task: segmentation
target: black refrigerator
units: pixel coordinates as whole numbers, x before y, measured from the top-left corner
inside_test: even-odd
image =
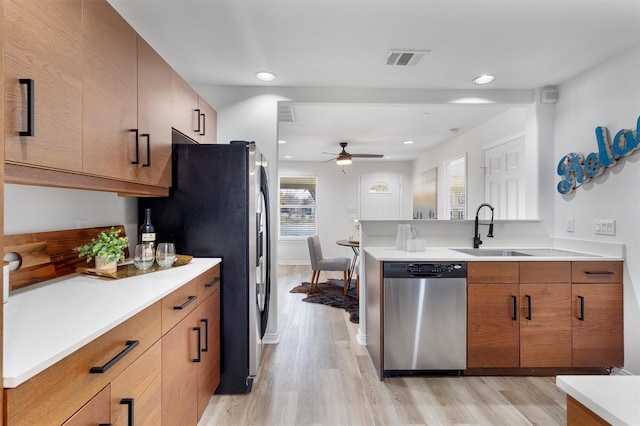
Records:
[[[174,130],[173,137],[173,184],[168,198],[139,198],[139,220],[144,217],[144,208],[150,208],[157,242],[175,242],[176,253],[198,257],[221,257],[221,381],[215,393],[224,394],[247,393],[251,391],[253,377],[257,374],[268,317],[270,288],[270,251],[269,204],[267,178],[267,163],[253,142],[233,141],[229,144],[198,144]]]

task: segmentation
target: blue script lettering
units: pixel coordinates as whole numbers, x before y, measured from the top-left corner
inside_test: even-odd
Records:
[[[614,166],[620,158],[630,155],[640,147],[640,116],[636,125],[636,130],[623,129],[616,134],[612,142],[609,131],[605,126],[597,127],[595,131],[598,148],[598,153],[589,153],[585,159],[581,153],[570,153],[562,157],[557,167],[557,174],[562,178],[557,187],[558,192],[565,194],[572,192],[575,188],[602,174],[606,168]]]

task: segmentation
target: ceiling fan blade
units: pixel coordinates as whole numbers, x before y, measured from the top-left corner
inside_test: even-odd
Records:
[[[354,158],[382,158],[385,156],[382,154],[349,154]]]
[[[332,158],[328,160],[323,161],[323,163],[336,161],[337,159],[337,157],[333,157],[335,158]]]
[[[322,152],[322,154],[325,154],[337,156],[339,155],[338,153]]]

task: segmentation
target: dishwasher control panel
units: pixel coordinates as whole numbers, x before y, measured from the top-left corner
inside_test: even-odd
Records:
[[[384,262],[383,275],[384,278],[400,278],[423,277],[446,278],[466,278],[466,262],[438,262],[420,263],[398,262]]]

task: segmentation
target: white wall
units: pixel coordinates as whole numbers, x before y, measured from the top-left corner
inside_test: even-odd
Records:
[[[637,221],[640,216],[640,151],[621,161],[602,175],[565,196],[558,193],[554,186],[554,229],[557,237],[587,240],[620,242],[626,245],[624,297],[625,345],[625,368],[635,374],[640,374],[640,272],[640,228]],[[620,129],[635,129],[640,112],[640,45],[572,79],[559,87],[559,99],[556,106],[554,164],[547,165],[546,170],[554,175],[557,163],[566,153],[574,152],[586,155],[598,151],[594,131],[597,126],[605,126],[610,130],[612,138]],[[594,235],[594,222],[595,218],[616,219],[616,236]],[[573,233],[566,231],[567,218],[574,218],[575,229]],[[554,184],[561,180],[555,175]]]
[[[54,188],[23,185],[5,184],[4,223],[5,234],[9,235],[36,232],[70,229],[77,228],[77,219],[86,219],[86,227],[94,227],[123,224],[131,243],[135,243],[138,234],[137,217],[137,198],[119,197],[114,193]]]
[[[400,174],[403,179],[403,218],[410,219],[412,206],[411,197],[412,188],[411,173],[411,162],[369,162],[356,160],[350,165],[344,167],[345,172],[333,162],[322,163],[308,162],[279,162],[279,175],[284,176],[317,176],[317,232],[322,244],[323,255],[328,257],[343,256],[351,257],[353,253],[350,248],[336,245],[335,241],[349,238],[357,215],[358,199],[358,184],[359,176],[363,175],[381,173],[391,173]],[[284,239],[278,241],[279,264],[309,264],[309,253],[306,238],[304,239]]]

